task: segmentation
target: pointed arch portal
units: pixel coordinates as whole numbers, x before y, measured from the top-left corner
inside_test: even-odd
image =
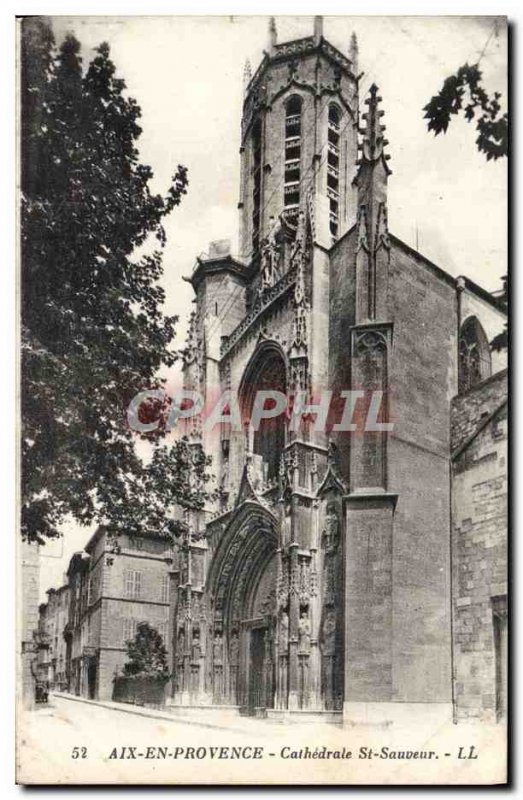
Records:
[[[212,690],[214,702],[226,702],[238,705],[253,714],[257,708],[274,708],[275,682],[275,639],[276,621],[277,547],[276,520],[273,514],[255,501],[247,500],[240,507],[224,535],[216,552],[209,577],[209,583],[213,615],[214,636],[223,639],[224,647],[223,667],[213,663]]]

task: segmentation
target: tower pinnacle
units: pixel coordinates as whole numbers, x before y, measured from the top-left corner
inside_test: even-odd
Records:
[[[360,129],[362,140],[358,147],[362,151],[358,162],[359,168],[355,180],[358,192],[358,246],[357,273],[359,277],[359,285],[357,301],[357,315],[359,321],[381,319],[386,312],[386,285],[388,270],[388,255],[390,248],[388,233],[387,210],[387,180],[391,172],[386,161],[391,158],[383,152],[388,143],[384,136],[385,126],[381,124],[380,119],[385,113],[378,107],[382,99],[379,95],[377,86],[373,83],[365,102],[369,109],[361,116],[366,125]]]
[[[384,138],[383,134],[386,128],[380,123],[380,119],[385,113],[378,105],[382,101],[382,97],[378,95],[378,87],[373,83],[370,88],[369,95],[364,102],[368,107],[368,111],[361,115],[366,124],[360,131],[363,137],[360,147],[362,151],[362,156],[359,162],[361,164],[365,162],[377,162],[382,156],[385,161],[391,159],[389,155],[384,154],[384,148],[388,144],[388,140]],[[391,174],[387,165],[387,174]]]
[[[249,84],[251,80],[252,74],[250,60],[247,58],[245,61],[243,78],[244,82],[244,91],[246,91]]]
[[[358,65],[359,51],[357,37],[355,32],[352,32],[350,41],[349,50],[349,57],[352,63],[352,68],[353,74],[357,76],[358,72]]]
[[[314,16],[314,39],[316,44],[320,44],[319,43],[323,35],[323,16]]]
[[[277,31],[275,18],[272,15],[269,20],[269,43],[268,48],[270,53],[272,53],[277,43]]]

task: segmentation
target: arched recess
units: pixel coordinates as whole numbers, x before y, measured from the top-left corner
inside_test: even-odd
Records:
[[[243,425],[249,427],[250,433],[249,443],[252,454],[258,458],[265,482],[277,478],[281,456],[286,442],[286,414],[282,413],[272,418],[261,420],[256,431],[251,426],[253,405],[258,391],[276,391],[286,396],[287,386],[286,359],[282,349],[276,342],[268,340],[259,344],[244,373],[239,390],[239,399]],[[268,399],[264,407],[270,409],[273,403]]]
[[[265,567],[276,551],[277,546],[276,519],[270,511],[254,501],[246,501],[240,507],[227,528],[214,555],[208,579],[208,588],[212,603],[215,624],[230,628],[238,625],[240,621],[251,613],[251,607],[255,589],[258,584]]]
[[[470,316],[462,323],[459,339],[459,392],[465,392],[490,376],[492,370],[490,349],[487,337],[481,324],[476,316]]]
[[[213,684],[211,690],[213,696],[218,696],[235,705],[272,707],[275,689],[273,652],[276,611],[276,562],[277,544],[276,519],[272,513],[255,501],[246,500],[238,509],[225,532],[214,556],[208,582],[209,595],[211,600],[213,637],[219,636],[224,643],[224,674],[216,673],[212,663],[211,670]],[[221,684],[217,690],[217,680]]]

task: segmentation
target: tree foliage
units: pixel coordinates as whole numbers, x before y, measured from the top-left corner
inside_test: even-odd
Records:
[[[435,134],[446,133],[452,117],[462,113],[466,121],[475,123],[477,134],[476,143],[478,150],[486,155],[487,160],[496,159],[508,155],[508,114],[502,111],[500,101],[502,95],[496,91],[491,97],[482,86],[482,73],[477,64],[470,65],[465,64],[454,74],[446,78],[441,89],[424,108],[424,118],[428,119],[428,131],[433,130]]]
[[[38,542],[60,535],[59,526],[67,515],[84,524],[101,522],[114,531],[140,532],[146,529],[177,532],[169,511],[172,502],[201,507],[209,462],[182,440],[169,447],[158,439],[147,464],[137,455],[135,436],[126,423],[126,407],[139,390],[162,387],[157,370],[174,365],[176,354],[172,347],[176,318],[163,315],[164,291],[160,284],[165,233],[162,221],[179,203],[187,188],[187,170],[179,164],[164,195],[151,192],[152,169],[140,161],[138,149],[140,107],[125,92],[125,82],[117,77],[107,44],[101,44],[84,71],[78,41],[69,34],[57,49],[51,30],[40,17],[23,20],[21,86],[21,262],[22,536]]]
[[[158,631],[147,622],[142,622],[137,627],[135,638],[126,642],[128,659],[124,666],[124,675],[131,676],[168,677],[167,653],[162,637]]]

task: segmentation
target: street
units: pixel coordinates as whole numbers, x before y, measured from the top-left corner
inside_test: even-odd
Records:
[[[270,783],[274,784],[331,783],[445,783],[452,775],[453,782],[480,783],[483,770],[498,764],[500,781],[504,773],[503,749],[504,731],[501,727],[444,725],[429,730],[425,719],[416,731],[411,728],[370,726],[344,727],[322,724],[285,724],[252,718],[234,717],[229,723],[203,713],[199,720],[168,717],[167,713],[131,707],[119,708],[51,694],[49,705],[25,713],[19,724],[18,783],[119,783],[142,784]]]

